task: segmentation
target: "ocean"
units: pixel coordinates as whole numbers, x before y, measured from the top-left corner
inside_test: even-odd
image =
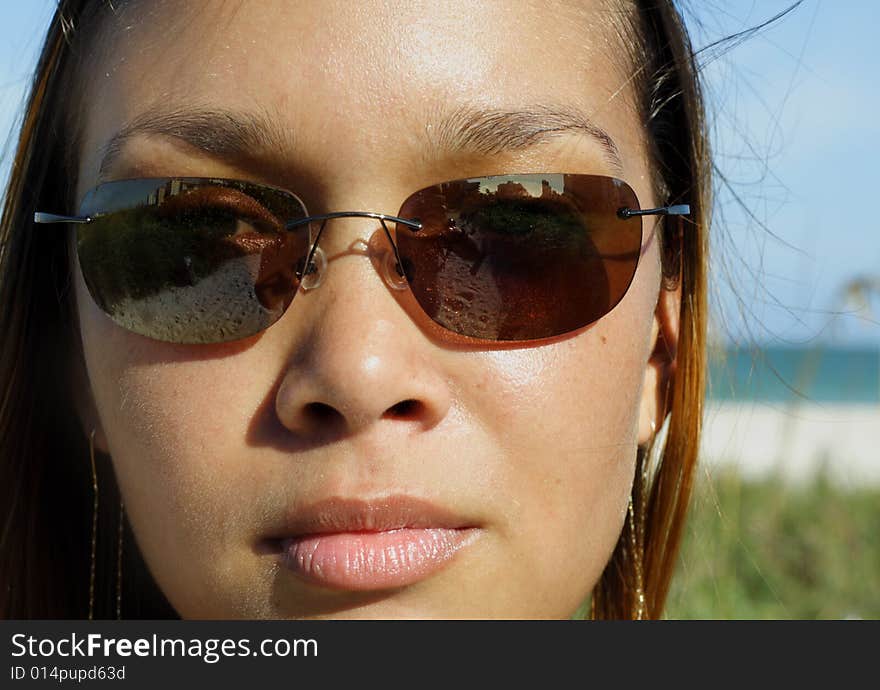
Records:
[[[710,353],[709,382],[707,392],[709,400],[723,402],[765,401],[783,403],[801,402],[875,404],[880,403],[880,346],[847,348],[814,346],[807,348],[785,347],[741,348],[731,347]]]

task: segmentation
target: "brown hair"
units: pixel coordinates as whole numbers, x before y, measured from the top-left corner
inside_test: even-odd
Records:
[[[712,170],[702,98],[695,55],[681,16],[671,1],[636,0],[636,11],[630,15],[629,34],[642,40],[631,40],[638,106],[647,131],[658,197],[672,203],[690,203],[691,213],[686,221],[664,224],[662,237],[665,289],[681,288],[679,338],[674,356],[674,375],[666,395],[667,428],[663,448],[639,448],[632,497],[634,521],[627,520],[614,552],[593,592],[591,607],[593,618],[657,618],[661,615],[677,560],[697,462],[705,391],[708,246]]]
[[[92,501],[89,447],[72,398],[77,372],[83,371],[81,344],[71,292],[68,250],[63,233],[33,226],[35,209],[72,209],[76,179],[70,123],[75,103],[77,65],[85,58],[76,48],[95,29],[106,3],[93,0],[61,0],[48,32],[25,111],[0,222],[0,332],[5,333],[0,364],[0,618],[84,618],[88,612]],[[654,184],[663,199],[691,204],[692,213],[686,224],[667,224],[662,239],[666,287],[681,286],[680,332],[671,391],[666,442],[653,466],[647,466],[653,449],[639,448],[633,495],[635,531],[626,524],[613,555],[592,595],[592,612],[597,618],[632,618],[640,611],[639,591],[644,593],[644,613],[659,618],[675,566],[695,468],[701,423],[705,369],[707,220],[711,184],[703,111],[693,52],[680,16],[670,0],[637,0],[628,20],[637,93],[657,174]],[[109,459],[96,452],[100,490],[95,618],[115,616],[116,539],[118,492]],[[125,548],[123,617],[163,618],[176,615],[152,579],[136,548]],[[135,544],[129,530],[124,543]]]

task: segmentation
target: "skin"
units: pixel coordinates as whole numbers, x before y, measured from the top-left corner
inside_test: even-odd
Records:
[[[643,256],[630,291],[610,314],[590,327],[540,345],[505,349],[451,347],[429,337],[403,310],[367,257],[354,252],[333,258],[320,288],[300,295],[280,322],[258,336],[227,345],[175,345],[151,340],[118,328],[91,300],[73,259],[85,368],[77,393],[84,429],[97,428],[96,445],[111,456],[137,542],[153,576],[181,617],[569,617],[589,593],[613,551],[624,521],[637,450],[665,414],[659,402],[673,372],[679,293],[661,290],[660,259],[652,222],[645,222]],[[278,147],[236,161],[209,156],[167,135],[140,136],[128,141],[104,179],[168,175],[223,176],[261,181],[296,191],[313,213],[356,209],[394,213],[409,193],[438,181],[505,172],[578,172],[620,176],[634,188],[644,208],[655,203],[642,127],[622,87],[628,71],[605,5],[594,1],[548,13],[545,3],[519,2],[514,13],[495,3],[326,3],[148,4],[123,11],[124,43],[107,34],[95,56],[84,110],[77,199],[99,181],[100,152],[114,133],[155,103],[271,112],[281,135]],[[260,551],[268,527],[287,510],[329,497],[378,498],[394,494],[416,496],[441,505],[479,528],[476,539],[436,574],[414,585],[381,592],[341,592],[307,584],[279,566],[277,555]],[[614,171],[596,140],[572,132],[523,151],[454,156],[424,143],[441,107],[474,104],[514,108],[551,102],[575,104],[615,139],[623,167]],[[330,222],[321,244],[330,257],[378,228],[367,218]],[[336,412],[312,417],[306,406],[317,401]],[[417,401],[400,414],[393,407],[404,399]]]

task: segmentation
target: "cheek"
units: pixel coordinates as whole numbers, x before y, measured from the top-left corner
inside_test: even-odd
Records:
[[[528,466],[543,472],[554,469],[553,458],[570,457],[598,458],[636,450],[638,414],[650,345],[652,316],[657,294],[649,289],[655,270],[645,270],[632,287],[618,307],[600,321],[571,337],[539,347],[481,353],[474,376],[459,378],[457,396],[479,412],[478,420],[500,445]]]
[[[493,480],[511,499],[504,504],[506,535],[517,550],[519,562],[530,562],[531,589],[548,593],[546,602],[536,595],[533,605],[568,616],[588,593],[611,554],[621,528],[634,471],[638,409],[644,371],[643,349],[611,345],[628,341],[609,320],[572,339],[539,350],[496,353],[488,357],[489,365],[474,387],[474,406],[485,411],[481,419],[499,448],[503,464],[493,468]]]
[[[646,261],[639,277],[617,309],[591,327],[566,340],[538,348],[485,353],[482,372],[460,396],[484,413],[478,418],[501,451],[502,464],[493,468],[494,481],[513,499],[505,503],[507,536],[520,552],[520,562],[530,564],[531,591],[550,592],[544,602],[537,594],[534,604],[567,616],[579,605],[601,573],[614,548],[623,523],[635,466],[639,408],[651,342],[651,327],[657,292],[651,288],[659,277],[652,261]]]
[[[216,362],[164,363],[139,367],[109,357],[103,361],[107,376],[117,375],[102,385],[102,410],[110,452],[139,546],[157,583],[181,615],[188,617],[256,615],[258,610],[250,599],[259,587],[242,587],[241,566],[254,556],[243,537],[242,526],[253,524],[258,487],[272,487],[272,478],[264,475],[260,458],[231,451],[247,449],[243,441],[255,401],[247,396],[247,387],[230,385],[239,373],[232,367]],[[256,574],[251,570],[250,585],[256,585]]]
[[[247,386],[230,385],[229,381],[248,381],[247,372],[240,371],[216,348],[217,359],[184,361],[181,356],[185,351],[128,333],[114,324],[94,305],[82,286],[77,290],[85,356],[95,401],[125,501],[127,514],[137,537],[138,545],[161,589],[181,613],[180,600],[205,615],[217,615],[218,601],[208,593],[218,585],[225,566],[212,573],[204,565],[215,560],[218,553],[244,555],[242,543],[231,544],[237,523],[246,515],[242,492],[257,482],[259,463],[248,464],[221,451],[240,446],[255,405]]]

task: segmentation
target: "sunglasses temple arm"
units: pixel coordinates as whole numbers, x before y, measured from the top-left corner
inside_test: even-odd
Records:
[[[680,205],[675,205],[642,210],[636,210],[628,208],[623,208],[618,211],[618,216],[623,219],[640,216],[665,216],[669,215],[678,216],[690,215],[690,206],[686,204]]]
[[[34,223],[41,224],[76,223],[77,224],[86,224],[92,221],[91,217],[59,215],[50,213],[40,212],[35,212],[34,217]]]

